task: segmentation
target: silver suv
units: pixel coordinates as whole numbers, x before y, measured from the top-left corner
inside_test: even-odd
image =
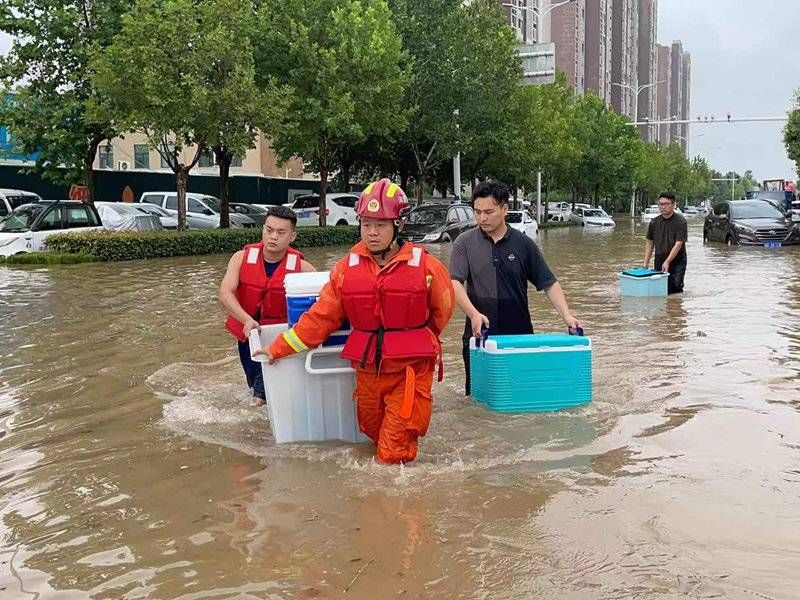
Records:
[[[220,201],[215,197],[197,193],[187,192],[186,196],[187,204],[187,223],[190,228],[205,229],[220,228]],[[139,202],[159,206],[171,214],[177,216],[178,212],[178,197],[176,192],[146,192],[140,197]],[[229,214],[231,227],[244,227],[248,228],[257,226],[256,222],[247,215],[239,214],[231,210]]]

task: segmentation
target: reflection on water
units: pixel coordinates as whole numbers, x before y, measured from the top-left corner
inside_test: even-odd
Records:
[[[545,415],[499,415],[464,398],[460,348],[461,317],[455,318],[444,335],[446,380],[435,388],[435,413],[417,463],[397,469],[374,464],[371,447],[330,443],[275,446],[264,410],[252,407],[215,295],[227,256],[49,268],[0,269],[0,555],[0,598],[317,598],[348,597],[555,598],[794,597],[798,585],[800,456],[797,312],[800,305],[797,248],[769,251],[701,245],[699,224],[691,226],[686,295],[664,299],[620,299],[616,273],[641,262],[644,226],[622,219],[615,231],[572,228],[542,232],[539,242],[594,344],[594,402],[578,410]],[[542,294],[532,294],[531,306],[538,331],[562,331],[562,325]],[[306,252],[318,268],[329,268],[345,248]],[[450,247],[435,245],[430,250],[446,260]]]

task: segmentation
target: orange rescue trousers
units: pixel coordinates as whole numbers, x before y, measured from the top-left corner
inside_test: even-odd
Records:
[[[354,397],[357,403],[358,422],[361,431],[377,444],[377,460],[391,464],[413,461],[417,456],[418,437],[426,435],[432,412],[432,389],[434,366],[430,361],[419,361],[401,371],[379,374],[357,369]]]

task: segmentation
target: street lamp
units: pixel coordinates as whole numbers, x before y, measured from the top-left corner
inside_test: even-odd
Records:
[[[638,86],[634,86],[626,84],[614,82],[610,85],[614,85],[631,90],[634,94],[633,113],[633,122],[638,123],[638,100],[639,94],[649,88],[657,86],[667,81],[665,80],[655,82]],[[635,217],[635,205],[636,187],[634,184],[632,192],[630,211],[631,217]]]

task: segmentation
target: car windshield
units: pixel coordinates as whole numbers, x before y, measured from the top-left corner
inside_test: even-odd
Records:
[[[602,217],[606,215],[601,211],[599,210],[584,210],[584,216],[589,217]]]
[[[332,199],[336,204],[343,207],[355,209],[357,205],[358,198],[349,196],[343,196]]]
[[[731,216],[735,219],[757,219],[761,218],[768,219],[778,219],[784,217],[784,213],[772,204],[765,201],[744,201],[731,204]]]
[[[773,191],[762,191],[757,194],[757,199],[764,199],[784,201],[787,196],[787,192]],[[789,196],[792,195],[788,192]]]
[[[658,211],[660,210],[656,207],[648,207],[645,211],[646,214],[652,214],[660,212]]]
[[[407,223],[412,224],[423,225],[440,224],[444,222],[447,210],[447,207],[426,207],[413,210],[410,214]]]
[[[522,223],[522,213],[518,212],[509,212],[506,217],[506,223]]]
[[[30,205],[24,205],[14,210],[0,225],[0,232],[23,232],[28,231],[38,215],[41,213],[44,208],[42,205],[28,204]]]
[[[6,196],[12,210],[22,205],[34,202],[38,199],[36,196],[24,195],[18,195],[14,196]]]
[[[220,213],[221,209],[219,202],[215,197],[210,196],[206,196],[201,199],[203,203],[207,205],[209,209],[216,213]]]

